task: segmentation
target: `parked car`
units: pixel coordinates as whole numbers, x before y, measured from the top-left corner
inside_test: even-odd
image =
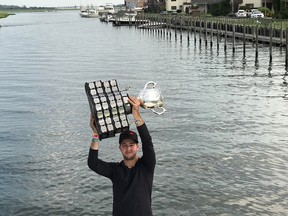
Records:
[[[236,14],[232,12],[228,14],[227,13],[227,17],[236,17]]]
[[[236,17],[239,18],[246,18],[247,16],[246,15],[246,11],[244,10],[238,10],[236,14]]]
[[[246,12],[247,17],[251,17],[251,14],[255,11],[259,11],[256,9],[247,9]]]
[[[261,12],[257,10],[255,11],[254,11],[251,13],[250,17],[255,19],[260,18],[264,18],[264,14]]]
[[[169,13],[166,11],[160,11],[160,14],[163,15],[167,15]]]

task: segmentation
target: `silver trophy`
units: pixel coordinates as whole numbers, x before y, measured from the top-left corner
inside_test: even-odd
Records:
[[[144,89],[139,92],[138,98],[142,100],[144,104],[143,103],[145,109],[149,109],[158,115],[164,114],[166,111],[165,107],[164,109],[163,106],[163,96],[162,96],[160,88],[156,82],[150,81],[144,86]]]

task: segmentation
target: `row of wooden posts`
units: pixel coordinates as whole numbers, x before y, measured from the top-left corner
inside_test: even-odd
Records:
[[[175,39],[177,39],[177,34],[180,34],[180,40],[182,40],[182,35],[183,31],[187,31],[187,41],[190,42],[190,36],[194,34],[194,43],[196,43],[196,34],[199,34],[199,43],[201,44],[203,38],[206,46],[208,46],[208,33],[210,36],[210,46],[213,47],[213,35],[216,35],[217,50],[219,49],[220,37],[224,37],[224,50],[227,51],[228,37],[232,39],[232,52],[235,53],[235,49],[236,39],[241,39],[243,42],[243,55],[245,58],[246,52],[246,41],[252,41],[255,45],[255,62],[258,62],[259,48],[259,44],[262,43],[269,44],[269,63],[272,63],[273,56],[272,47],[275,46],[282,46],[286,48],[285,63],[285,68],[288,69],[288,28],[278,28],[273,21],[265,20],[257,20],[247,19],[244,20],[228,19],[213,20],[182,16],[171,16],[147,15],[143,14],[137,16],[134,23],[136,27],[156,31],[160,34],[165,34],[170,38],[174,31]]]

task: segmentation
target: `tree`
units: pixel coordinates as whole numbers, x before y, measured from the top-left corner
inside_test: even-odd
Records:
[[[215,4],[213,4],[209,5],[208,12],[209,13],[214,16],[224,16],[228,14],[231,10],[230,0],[226,0],[219,3]]]

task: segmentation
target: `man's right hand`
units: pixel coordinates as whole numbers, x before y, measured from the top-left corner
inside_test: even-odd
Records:
[[[98,134],[98,132],[95,125],[95,120],[91,112],[90,117],[90,126],[94,134]]]
[[[91,143],[90,148],[94,150],[98,150],[99,148],[99,139],[98,132],[95,125],[95,120],[91,112],[90,117],[90,126],[93,132],[93,136],[92,136],[93,138]],[[94,136],[98,136],[97,137],[95,142]]]

